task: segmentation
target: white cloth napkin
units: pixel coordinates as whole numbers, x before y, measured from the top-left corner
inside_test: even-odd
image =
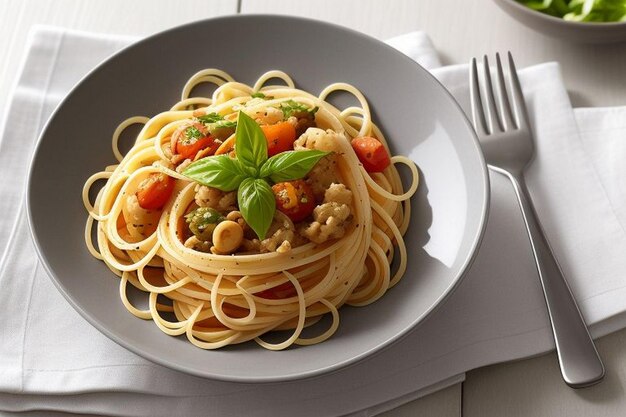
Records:
[[[445,305],[406,338],[369,359],[335,373],[303,381],[256,385],[219,382],[189,376],[154,364],[116,345],[81,318],[57,291],[38,263],[26,224],[23,197],[27,165],[38,133],[53,108],[88,70],[133,39],[74,32],[41,26],[32,31],[25,60],[0,132],[0,256],[0,411],[40,410],[127,416],[184,415],[328,415],[355,414],[369,417],[461,380],[465,371],[488,364],[530,356],[553,348],[544,302],[512,190],[505,178],[492,174],[492,206],[483,246],[469,273]],[[622,185],[626,167],[621,162],[626,154],[626,108],[572,110],[556,63],[551,63],[524,69],[520,75],[536,134],[537,158],[528,171],[528,182],[543,225],[596,337],[626,326],[626,232],[626,186]],[[468,108],[467,65],[441,68],[431,41],[422,33],[413,33],[391,40],[391,44],[427,67]]]

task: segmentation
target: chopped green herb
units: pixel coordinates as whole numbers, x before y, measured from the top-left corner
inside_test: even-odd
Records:
[[[200,121],[200,122],[208,124],[209,123],[216,123],[216,122],[224,120],[223,116],[213,112],[196,118]]]
[[[237,124],[233,121],[227,120],[222,116],[217,113],[210,113],[205,115],[197,117],[197,120],[203,123],[208,125],[209,129],[211,132],[215,129],[226,128],[235,128]]]
[[[236,121],[222,120],[217,122],[212,126],[213,129],[220,128],[235,128],[237,125]]]
[[[264,93],[260,92],[256,92],[251,95],[252,98],[260,98],[266,100],[270,100],[274,98],[274,96],[266,96]]]
[[[308,114],[315,114],[319,109],[319,107],[310,108],[304,104],[295,101],[290,99],[280,104],[280,108],[283,112],[285,119],[286,119],[292,116],[300,117],[304,116]]]
[[[203,137],[204,135],[196,127],[192,126],[185,129],[184,134],[185,138],[189,141],[194,141]]]

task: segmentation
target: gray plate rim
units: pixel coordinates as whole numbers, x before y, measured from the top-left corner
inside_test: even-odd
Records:
[[[38,256],[47,274],[58,290],[72,307],[86,320],[111,340],[128,350],[162,366],[196,376],[228,382],[245,383],[271,383],[291,381],[319,376],[336,371],[359,362],[402,340],[407,334],[432,315],[451,295],[463,279],[476,257],[485,232],[490,204],[490,181],[487,167],[477,137],[469,120],[458,103],[451,94],[432,74],[401,52],[381,41],[363,33],[337,24],[301,17],[266,14],[251,14],[247,15],[230,15],[204,19],[173,27],[144,38],[125,47],[109,57],[86,74],[71,90],[50,115],[39,136],[30,160],[26,188],[26,207],[29,230]],[[88,79],[121,55],[132,53],[133,47],[156,41],[160,37],[198,25],[203,25],[218,20],[239,20],[266,19],[300,21],[327,27],[372,41],[400,56],[410,64],[415,66],[440,87],[441,91],[456,108],[472,134],[471,139],[479,160],[483,199],[479,229],[471,244],[471,249],[451,283],[427,310],[412,321],[410,325],[393,337],[349,359],[324,367],[309,371],[267,377],[235,376],[224,374],[209,373],[177,364],[142,350],[113,333],[94,316],[77,304],[49,264],[46,256],[41,249],[40,242],[34,224],[31,207],[32,173],[32,169],[48,127],[57,114],[63,111],[63,107]]]

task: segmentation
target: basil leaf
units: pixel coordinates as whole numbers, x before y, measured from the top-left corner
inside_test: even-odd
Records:
[[[254,231],[261,240],[265,238],[273,219],[276,204],[274,195],[270,186],[265,179],[245,178],[239,186],[238,195],[238,201],[239,209],[245,221]]]
[[[235,135],[235,149],[238,159],[243,165],[257,169],[267,160],[268,154],[268,146],[267,141],[263,132],[259,125],[250,117],[245,113],[240,111],[239,113]]]
[[[329,152],[314,150],[300,150],[298,151],[288,151],[280,153],[267,160],[261,168],[260,172],[260,176],[264,178],[269,177],[275,183],[303,178],[322,157],[326,156]]]
[[[210,186],[226,192],[236,190],[243,180],[248,177],[250,173],[243,167],[237,159],[230,158],[228,155],[219,155],[217,156],[210,156],[199,160],[191,164],[183,171],[183,175],[203,185]]]

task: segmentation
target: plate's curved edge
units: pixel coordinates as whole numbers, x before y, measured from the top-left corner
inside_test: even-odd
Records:
[[[447,97],[459,111],[467,128],[471,133],[473,144],[479,158],[483,186],[482,215],[478,227],[478,232],[472,243],[470,252],[464,261],[459,273],[455,278],[452,283],[433,304],[430,308],[417,318],[403,331],[397,334],[392,338],[351,359],[338,364],[340,369],[356,364],[365,359],[381,352],[403,339],[419,325],[433,315],[450,297],[459,286],[460,282],[467,274],[477,255],[485,233],[490,207],[491,190],[489,172],[479,141],[472,124],[459,103],[445,86],[431,73],[418,63],[397,49],[380,40],[341,25],[329,24],[355,33],[360,36],[374,40],[417,67],[441,88]],[[330,372],[338,369],[329,369],[325,372]],[[315,19],[303,19],[311,21]]]
[[[470,252],[452,283],[430,307],[401,332],[372,348],[352,358],[315,370],[277,376],[263,377],[246,376],[242,377],[225,374],[207,374],[196,369],[168,362],[128,343],[111,332],[96,318],[75,303],[57,277],[40,248],[40,243],[34,229],[31,209],[32,171],[30,167],[26,183],[26,207],[29,229],[39,259],[57,289],[74,309],[86,320],[111,340],[126,349],[156,364],[199,377],[235,383],[270,383],[285,382],[315,377],[337,371],[360,362],[366,358],[378,353],[406,337],[415,327],[433,314],[449,297],[459,285],[475,259],[486,228],[490,198],[490,182],[487,167],[475,132],[462,108],[449,91],[429,72],[416,62],[398,50],[380,40],[350,28],[336,24],[309,18],[282,15],[260,14],[232,15],[205,19],[174,27],[144,38],[121,49],[100,63],[80,79],[50,115],[39,135],[30,160],[29,167],[33,165],[38,155],[42,139],[52,121],[63,106],[91,76],[112,61],[137,46],[174,32],[215,20],[270,19],[296,20],[329,27],[343,31],[383,46],[418,68],[440,87],[459,112],[471,134],[481,167],[483,190],[482,214],[479,224],[479,230],[472,243]]]

